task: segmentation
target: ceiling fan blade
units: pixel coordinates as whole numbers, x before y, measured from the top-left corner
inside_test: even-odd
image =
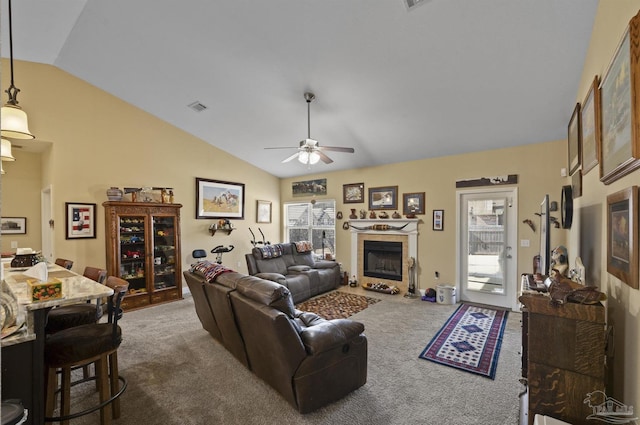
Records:
[[[317,147],[321,150],[332,151],[344,152],[349,153],[354,153],[354,149],[349,147],[343,147],[325,146],[321,146]]]
[[[296,153],[292,155],[281,161],[283,163],[285,163],[290,161],[299,156],[300,152],[296,152]]]
[[[298,147],[290,146],[288,147],[266,147],[263,149],[298,149]]]
[[[320,158],[324,163],[328,164],[333,162],[334,161],[330,158],[320,150],[316,150],[316,152],[320,157]]]

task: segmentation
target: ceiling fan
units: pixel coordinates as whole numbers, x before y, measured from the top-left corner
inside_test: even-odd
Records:
[[[320,146],[316,140],[310,138],[310,104],[315,98],[315,94],[308,92],[304,93],[304,97],[307,103],[308,115],[308,138],[299,142],[299,147],[268,147],[264,149],[297,149],[298,152],[284,159],[282,163],[288,162],[296,158],[303,164],[312,165],[316,163],[320,160],[327,164],[334,162],[323,151],[333,151],[350,153],[354,153],[354,149],[349,147]]]

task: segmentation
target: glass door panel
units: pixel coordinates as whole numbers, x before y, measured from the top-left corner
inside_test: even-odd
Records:
[[[129,282],[128,294],[138,294],[147,292],[146,281],[146,258],[145,245],[146,225],[144,216],[124,216],[119,216],[119,221],[120,277]]]
[[[171,216],[161,216],[157,215],[153,217],[153,226],[152,230],[153,236],[153,283],[154,291],[176,286],[176,226],[175,217]]]
[[[504,294],[505,271],[504,262],[507,249],[505,245],[505,211],[506,199],[484,199],[468,200],[466,209],[467,223],[468,264],[466,281],[468,290],[500,294]]]

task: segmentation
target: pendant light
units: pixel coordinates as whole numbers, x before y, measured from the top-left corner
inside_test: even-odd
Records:
[[[12,37],[12,0],[8,0],[9,16],[9,36],[10,58],[10,69],[11,83],[9,87],[5,92],[9,95],[9,101],[1,108],[0,115],[1,122],[0,127],[1,136],[19,139],[32,139],[36,137],[29,131],[28,126],[27,115],[18,104],[17,95],[20,91],[14,84],[13,48]]]
[[[1,156],[1,160],[2,162],[7,161],[15,161],[15,157],[13,157],[12,152],[12,146],[10,141],[6,139],[2,138],[1,141],[1,150],[0,148]]]

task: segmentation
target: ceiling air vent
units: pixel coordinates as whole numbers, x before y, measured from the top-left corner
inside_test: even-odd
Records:
[[[188,105],[188,107],[197,112],[201,112],[207,109],[207,106],[198,101],[196,101]]]
[[[408,9],[410,10],[422,4],[427,2],[429,0],[404,0],[405,3]]]

